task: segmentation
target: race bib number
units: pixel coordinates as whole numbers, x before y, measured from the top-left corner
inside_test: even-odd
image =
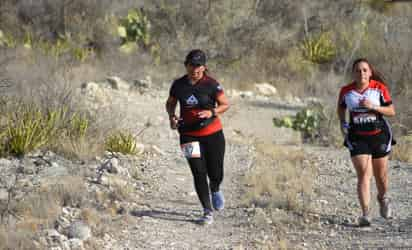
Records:
[[[182,152],[185,158],[200,158],[201,156],[200,149],[200,145],[198,141],[196,141],[187,143],[181,145]]]
[[[373,123],[377,121],[377,119],[376,115],[370,114],[360,114],[353,118],[354,125],[355,124],[359,125]]]

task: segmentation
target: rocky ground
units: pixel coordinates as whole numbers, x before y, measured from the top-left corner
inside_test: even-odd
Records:
[[[164,107],[167,91],[166,85],[151,91],[145,91],[147,82],[139,82],[139,90],[128,91],[127,83],[109,84],[109,88],[97,83],[83,86],[83,91],[91,104],[110,99],[110,105],[117,107],[125,127],[138,131],[149,121],[150,125],[139,138],[144,146],[144,152],[135,157],[108,154],[89,162],[72,162],[50,152],[38,152],[21,159],[0,159],[1,182],[0,199],[5,205],[7,200],[24,200],[24,196],[33,191],[48,187],[52,189],[58,187],[70,193],[62,209],[54,211],[55,217],[48,215],[53,212],[51,206],[36,203],[39,211],[48,211],[44,217],[54,218],[47,227],[35,227],[36,235],[31,240],[38,246],[50,249],[287,249],[412,249],[412,217],[410,213],[412,184],[412,164],[390,161],[390,194],[394,202],[395,214],[392,220],[379,219],[376,199],[372,204],[373,226],[359,229],[356,225],[359,208],[356,196],[356,177],[345,149],[325,148],[301,143],[299,134],[290,129],[272,127],[272,117],[293,114],[305,105],[305,101],[290,97],[269,96],[229,91],[232,107],[223,117],[227,147],[223,189],[227,201],[225,210],[215,213],[215,223],[207,226],[197,225],[196,220],[201,213],[189,168],[180,152],[177,133],[169,129]],[[314,182],[314,193],[305,212],[250,206],[244,202],[245,187],[242,181],[247,172],[253,172],[256,154],[254,144],[257,141],[301,148],[317,170]],[[12,225],[19,225],[19,217],[13,216],[11,208],[9,214],[3,212],[2,219]],[[66,185],[62,184],[69,177]]]

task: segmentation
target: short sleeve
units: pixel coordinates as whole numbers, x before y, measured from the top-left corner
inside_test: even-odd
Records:
[[[176,81],[174,81],[171,86],[169,92],[169,96],[176,97],[177,97],[176,92]]]
[[[338,99],[338,106],[344,108],[348,107],[347,106],[345,100],[344,96],[345,97],[346,90],[345,92],[344,88],[341,88]]]
[[[215,88],[214,92],[215,90],[215,96],[217,97],[223,94],[224,94],[224,92],[223,87],[220,83],[216,82]]]
[[[381,95],[380,99],[382,107],[383,106],[388,106],[392,104],[392,100],[388,89],[386,86],[387,85],[382,85],[381,88]]]

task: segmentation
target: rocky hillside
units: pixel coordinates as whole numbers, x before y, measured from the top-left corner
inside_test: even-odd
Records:
[[[241,92],[227,89],[232,107],[223,117],[227,147],[223,189],[228,204],[222,212],[215,212],[215,222],[207,227],[196,224],[196,218],[202,213],[194,190],[191,173],[179,150],[177,133],[169,129],[164,107],[168,86],[157,87],[156,92],[147,90],[151,80],[137,84],[113,79],[109,81],[85,84],[79,89],[91,109],[99,100],[112,108],[113,112],[122,112],[122,124],[138,133],[149,120],[150,124],[139,137],[139,154],[135,156],[108,153],[101,157],[85,161],[70,161],[52,152],[34,152],[22,158],[0,159],[0,212],[3,226],[0,231],[0,249],[240,249],[375,249],[412,248],[412,219],[410,215],[412,165],[404,162],[390,161],[390,194],[394,201],[395,213],[393,220],[385,220],[378,217],[377,204],[374,199],[372,204],[373,226],[359,229],[355,224],[360,208],[356,198],[356,178],[347,150],[340,148],[326,148],[302,143],[300,134],[291,129],[273,127],[272,118],[295,113],[307,104],[309,100],[280,96],[273,92]],[[246,183],[258,170],[261,154],[257,143],[277,146],[288,152],[303,151],[302,166],[313,168],[315,174],[305,188],[310,189],[310,196],[294,197],[297,207],[276,206],[276,197],[267,197],[270,202],[252,202],[245,198],[253,186]],[[275,156],[279,161],[274,167],[291,158],[287,153]]]

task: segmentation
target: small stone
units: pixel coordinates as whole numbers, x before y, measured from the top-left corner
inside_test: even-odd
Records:
[[[68,232],[68,237],[71,238],[75,238],[83,240],[85,240],[91,237],[91,230],[89,226],[84,223],[80,221],[76,221],[70,225]]]
[[[1,188],[0,191],[0,201],[4,200],[8,200],[8,196],[9,194],[7,190],[3,188]]]

